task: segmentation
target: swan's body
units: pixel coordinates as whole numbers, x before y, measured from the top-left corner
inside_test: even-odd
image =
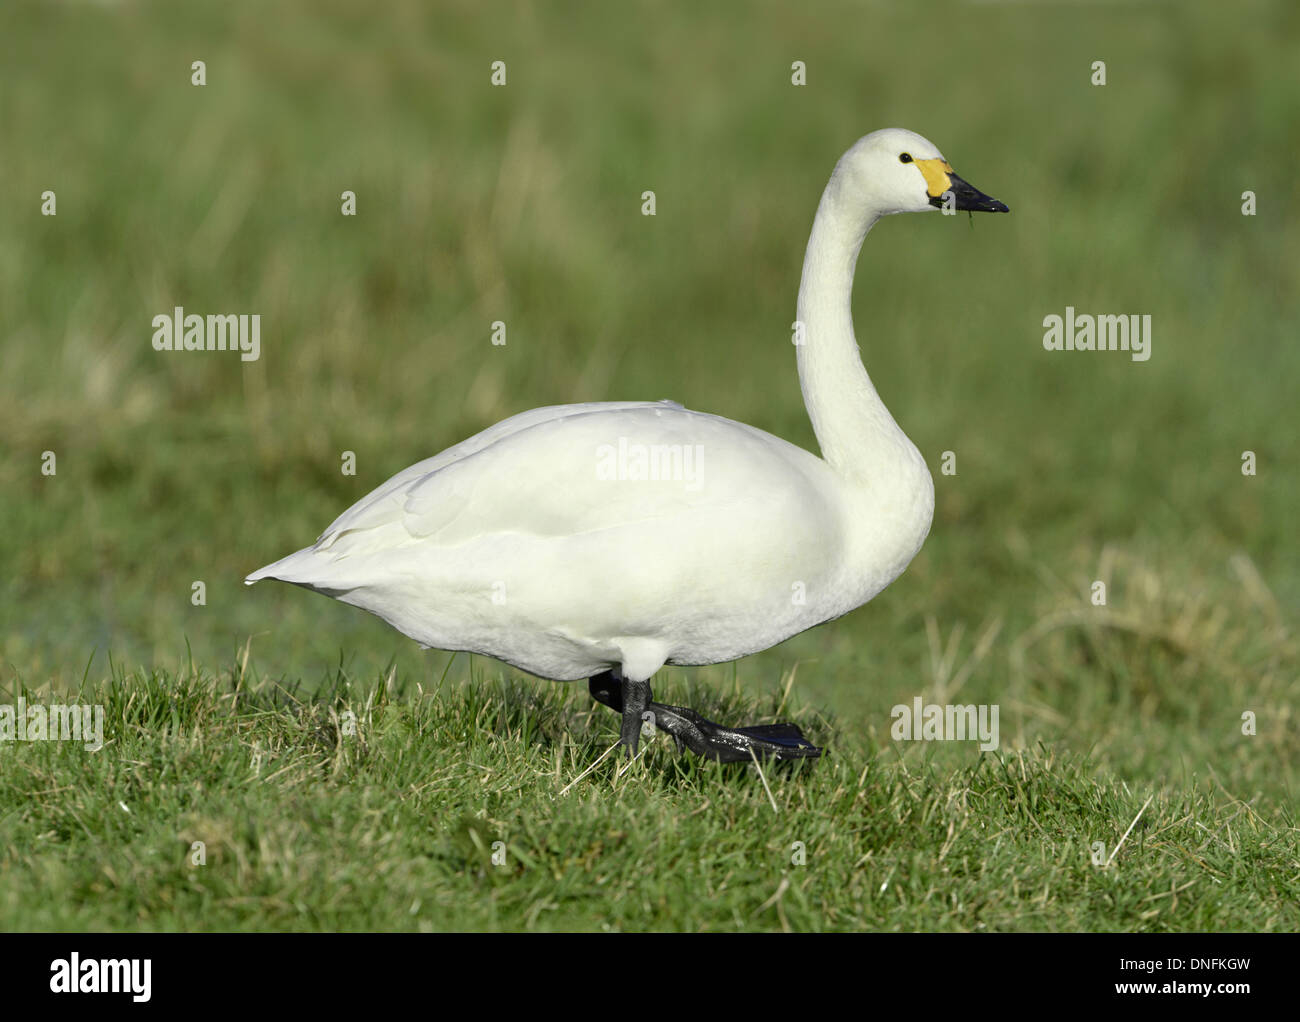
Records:
[[[944,191],[955,193],[959,208],[1003,208],[956,178],[932,144],[909,132],[892,129],[865,136],[842,158],[822,198],[807,249],[798,307],[804,342],[797,347],[800,381],[824,459],[754,427],[665,402],[590,403],[524,411],[398,474],[342,514],[313,545],[261,569],[245,581],[273,578],[311,588],[374,613],[424,646],[483,653],[545,678],[572,680],[614,671],[623,682],[644,683],[665,663],[695,665],[728,661],[771,646],[865,603],[901,574],[926,537],[933,512],[933,485],[924,461],[881,402],[860,360],[850,313],[853,270],[863,238],[881,214],[931,208]]]
[[[929,527],[933,498],[928,471],[909,443],[888,487],[844,486],[824,460],[753,427],[663,402],[546,407],[523,413],[399,474],[340,516],[315,544],[249,577],[272,577],[317,589],[374,613],[425,646],[486,653],[542,677],[573,681],[618,666],[626,677],[648,678],[665,663],[696,665],[727,661],[763,649],[868,601],[903,570]],[[699,479],[599,479],[597,452],[617,452],[620,442],[691,451]]]

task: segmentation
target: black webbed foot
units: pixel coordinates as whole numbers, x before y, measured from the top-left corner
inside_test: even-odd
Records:
[[[808,742],[795,724],[783,723],[736,728],[728,728],[709,720],[691,709],[652,702],[652,693],[648,681],[634,682],[619,678],[614,672],[606,672],[589,680],[589,690],[594,698],[622,714],[621,741],[633,756],[637,750],[642,722],[647,711],[654,726],[672,735],[680,750],[683,746],[698,755],[722,762],[750,761],[751,757],[778,759],[816,758],[822,750]]]
[[[680,747],[684,746],[699,755],[722,762],[751,761],[750,757],[780,759],[815,758],[823,751],[806,740],[799,727],[791,723],[781,723],[735,728],[726,727],[709,720],[691,709],[650,702],[649,707],[656,727],[673,735]]]

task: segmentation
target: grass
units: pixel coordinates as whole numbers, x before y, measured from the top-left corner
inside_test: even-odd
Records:
[[[0,702],[81,698],[105,705],[108,745],[97,754],[71,743],[0,743],[0,929],[1296,929],[1300,563],[1293,382],[1300,370],[1293,150],[1295,6],[950,4],[929,12],[902,5],[506,5],[510,17],[490,17],[477,5],[392,3],[381,16],[350,2],[49,4],[19,0],[0,9],[0,437]],[[933,534],[906,574],[870,605],[736,665],[664,672],[655,694],[733,724],[793,716],[831,751],[819,764],[757,773],[682,760],[658,744],[621,778],[611,756],[574,784],[615,739],[614,716],[577,690],[532,679],[487,660],[424,652],[367,614],[285,586],[242,587],[245,573],[310,541],[337,513],[396,471],[521,409],[566,401],[665,397],[758,426],[815,450],[788,344],[801,258],[818,194],[836,158],[862,132],[893,124],[933,137],[961,175],[1013,208],[1001,218],[891,217],[864,246],[854,300],[863,357],[891,411],[930,461],[938,497]],[[150,319],[172,307],[263,316],[260,360],[153,352]],[[1044,352],[1042,319],[1065,309],[1153,316],[1153,358]],[[916,698],[1000,706],[1001,749],[892,740],[890,708]],[[494,59],[508,61],[509,85],[487,84]],[[342,190],[357,191],[358,216],[338,215]],[[808,86],[790,86],[792,60],[808,63]],[[657,216],[639,215],[645,188],[657,191]],[[508,345],[490,344],[492,321],[509,323]],[[194,59],[207,61],[207,86],[189,84]],[[57,217],[40,216],[43,191],[57,193]],[[1096,59],[1107,60],[1107,85],[1089,84]],[[1249,188],[1260,215],[1240,215]]]
[[[220,675],[115,672],[100,692],[113,741],[94,757],[69,743],[34,743],[0,780],[7,830],[0,922],[37,928],[286,929],[914,929],[1294,929],[1297,924],[1294,819],[1289,812],[1267,812],[1227,791],[1213,769],[1166,786],[1128,786],[1084,756],[1044,746],[984,756],[849,747],[820,763],[729,768],[674,753],[665,740],[654,741],[630,769],[600,753],[616,738],[613,715],[559,688],[491,682],[421,691],[388,678],[360,686],[338,672],[311,698],[236,668]],[[769,716],[772,702],[700,689],[689,697],[722,719]],[[833,733],[834,723],[802,708],[793,716],[815,732]],[[1097,841],[1110,864],[1092,864]]]

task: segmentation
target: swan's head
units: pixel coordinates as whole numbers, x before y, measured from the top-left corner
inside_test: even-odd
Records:
[[[1009,212],[1005,204],[981,192],[956,175],[936,146],[925,138],[911,131],[896,128],[879,130],[863,137],[840,158],[833,177],[837,201],[847,213],[853,205],[869,217],[908,212],[922,212],[944,207],[947,200],[957,210]]]

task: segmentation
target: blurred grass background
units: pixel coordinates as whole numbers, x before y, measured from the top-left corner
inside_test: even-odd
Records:
[[[286,586],[242,587],[246,572],[310,542],[337,513],[399,469],[527,407],[575,401],[672,398],[817,448],[800,396],[789,336],[803,252],[816,203],[836,158],[864,132],[906,126],[934,140],[963,177],[1012,206],[1010,217],[894,217],[881,223],[864,246],[854,297],[859,340],[877,388],[936,473],[937,511],[931,538],[906,575],[869,606],[737,665],[668,674],[770,692],[796,663],[799,696],[838,715],[837,741],[887,740],[891,705],[949,694],[964,662],[961,701],[1001,703],[1004,746],[1057,742],[1130,779],[1162,784],[1210,769],[1234,795],[1291,803],[1297,786],[1295,609],[1300,599],[1295,420],[1300,108],[1300,12],[1294,4],[688,3],[37,3],[18,0],[0,8],[0,684],[67,686],[108,673],[107,659],[152,668],[231,664],[246,641],[263,674],[317,681],[342,660],[351,674],[439,678],[451,655],[423,652],[373,617]],[[150,319],[179,305],[197,313],[260,313],[262,358],[154,352]],[[1043,351],[1042,318],[1065,310],[1152,315],[1154,357]],[[1108,608],[1088,604],[1093,579],[1109,583]],[[1242,711],[1259,713],[1258,737],[1240,736]],[[506,61],[508,85],[490,87],[491,61]],[[508,322],[508,345],[490,344],[491,321]],[[644,189],[657,192],[657,217],[639,215]],[[343,190],[356,191],[358,216],[339,215]],[[807,62],[807,87],[791,86],[791,61]],[[1259,215],[1241,216],[1241,192],[1257,192]],[[190,85],[191,61],[206,61],[207,86]],[[1242,477],[1242,451],[1257,452],[1258,476]],[[942,451],[957,453],[957,475],[938,474]],[[190,605],[192,581],[207,582],[207,606]],[[43,191],[57,193],[57,217],[40,215]],[[1092,61],[1106,61],[1107,85],[1090,84]],[[357,475],[340,474],[342,451],[356,451]],[[58,455],[56,477],[39,472],[45,450]],[[462,655],[448,677],[470,675]]]

